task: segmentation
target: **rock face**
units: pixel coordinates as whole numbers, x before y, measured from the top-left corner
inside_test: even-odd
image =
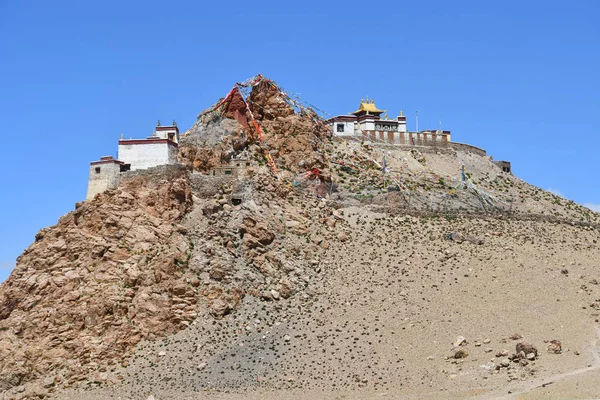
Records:
[[[196,292],[183,276],[190,248],[188,241],[177,224],[192,206],[191,193],[185,171],[175,167],[149,179],[141,174],[124,180],[120,188],[99,195],[94,199],[79,205],[76,210],[62,217],[56,226],[43,229],[37,234],[35,242],[19,257],[17,267],[0,289],[0,375],[0,391],[38,377],[47,377],[47,373],[75,380],[87,373],[89,364],[103,364],[107,360],[121,358],[129,348],[143,338],[176,331],[197,315]]]
[[[19,259],[17,268],[0,289],[0,392],[19,386],[38,383],[39,390],[51,390],[92,376],[96,382],[113,382],[117,377],[106,372],[107,366],[127,360],[130,351],[139,341],[171,334],[185,328],[200,315],[219,319],[236,309],[243,297],[249,295],[271,301],[287,299],[306,287],[315,271],[313,263],[318,264],[319,248],[313,244],[300,249],[286,239],[286,220],[302,221],[289,235],[305,235],[307,217],[317,222],[332,219],[332,210],[302,193],[295,194],[272,177],[259,171],[251,180],[235,180],[194,174],[185,166],[166,166],[126,174],[118,189],[99,194],[93,200],[78,204],[76,210],[62,217],[56,226],[43,229],[36,235],[36,240]],[[231,204],[232,192],[248,200],[236,206]],[[57,383],[50,386],[40,381],[48,378]],[[316,223],[317,229],[331,229],[325,224]],[[293,199],[298,200],[295,206],[288,204]]]
[[[252,121],[252,116],[260,123],[264,140],[268,145],[269,153],[285,175],[289,176],[315,168],[326,170],[328,165],[326,152],[318,151],[331,144],[331,132],[311,110],[299,115],[288,105],[279,89],[268,81],[264,80],[252,88],[248,101],[252,115],[251,115],[236,88],[231,98],[224,103],[222,113],[208,121],[198,121],[181,140],[179,158],[183,164],[200,172],[207,172],[216,166],[229,162],[232,156],[253,143],[252,153],[263,159],[259,147],[258,134]]]
[[[198,124],[193,127],[188,132],[186,136],[181,137],[178,158],[180,163],[191,169],[198,172],[207,173],[219,165],[229,162],[234,154],[248,145],[247,135],[243,131],[242,126],[232,119],[222,119],[206,124]]]

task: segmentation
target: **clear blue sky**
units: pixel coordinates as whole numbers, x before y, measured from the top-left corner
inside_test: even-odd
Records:
[[[344,114],[356,108],[360,99],[368,95],[394,116],[401,108],[409,117],[409,128],[414,129],[414,111],[419,110],[420,128],[436,128],[441,118],[444,129],[451,129],[454,140],[484,147],[494,158],[511,160],[516,175],[544,189],[553,189],[580,203],[600,204],[600,185],[597,178],[600,106],[600,0],[547,1],[343,1],[222,1],[34,1],[0,0],[0,112],[3,136],[0,152],[4,167],[0,203],[0,281],[6,278],[18,255],[33,241],[36,231],[53,224],[85,197],[89,162],[103,155],[116,155],[116,143],[121,133],[130,138],[149,135],[157,119],[168,122],[175,118],[184,130],[194,122],[196,114],[227,93],[233,83],[261,72],[330,114]]]

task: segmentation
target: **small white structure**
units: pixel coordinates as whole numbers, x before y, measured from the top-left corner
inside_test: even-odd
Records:
[[[111,156],[102,156],[99,161],[95,161],[90,163],[89,179],[86,200],[92,199],[96,194],[101,193],[109,189],[113,189],[118,187],[120,179],[120,174],[125,167],[123,162],[115,159]]]
[[[143,139],[131,139],[127,140],[123,139],[119,140],[118,145],[118,159],[126,164],[130,164],[131,171],[145,169],[160,165],[177,164],[179,134],[179,130],[174,120],[173,126],[161,126],[159,121],[153,136]]]
[[[167,139],[161,139],[153,137],[140,140],[119,140],[118,145],[118,159],[126,164],[130,164],[132,170],[138,170],[145,169],[160,165],[173,164],[177,163],[178,145]]]
[[[177,163],[179,131],[175,120],[171,126],[162,126],[159,121],[152,135],[145,139],[121,139],[118,143],[118,159],[108,156],[103,157],[98,161],[90,162],[90,172],[86,199],[91,199],[97,194],[109,189],[118,187],[121,173],[130,170],[141,170],[157,166]]]
[[[406,117],[402,112],[394,119],[380,116],[386,111],[377,108],[373,100],[362,100],[358,110],[350,114],[337,116],[327,121],[332,129],[334,135],[343,137],[346,136],[365,136],[373,140],[378,140],[393,144],[418,145],[429,145],[444,144],[450,141],[450,131],[430,131],[408,132],[406,125]]]
[[[155,129],[154,136],[161,139],[167,139],[177,144],[179,143],[179,130],[176,121],[173,121],[173,124],[170,126],[162,126],[159,120]]]

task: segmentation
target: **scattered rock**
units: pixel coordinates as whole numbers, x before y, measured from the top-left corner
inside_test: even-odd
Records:
[[[213,301],[210,305],[210,311],[213,316],[218,317],[222,317],[227,314],[230,310],[230,307],[228,303],[222,299],[218,298]]]
[[[556,354],[558,354],[562,353],[562,345],[560,341],[556,340],[551,340],[553,341],[550,341],[547,347],[548,352]]]
[[[538,352],[538,351],[536,347],[531,344],[525,343],[518,343],[516,346],[516,352],[519,353],[524,353],[527,357],[529,360],[529,355],[533,353],[533,359],[537,358]]]
[[[495,356],[499,358],[501,357],[505,357],[509,355],[509,351],[505,349],[503,350],[502,350],[498,352],[497,352]]]
[[[453,344],[453,347],[458,347],[463,346],[467,344],[467,341],[465,337],[459,335]]]
[[[46,377],[48,378],[44,378],[43,383],[44,388],[49,388],[55,385],[55,381],[53,377]]]
[[[456,351],[453,356],[454,359],[462,359],[467,357],[468,355],[468,354],[464,349],[460,349]]]

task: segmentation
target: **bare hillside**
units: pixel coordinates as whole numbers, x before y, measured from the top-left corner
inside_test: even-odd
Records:
[[[16,269],[0,288],[0,398],[127,399],[263,399],[469,398],[546,398],[555,386],[562,397],[589,396],[600,391],[592,376],[599,367],[598,338],[600,295],[598,214],[531,185],[501,170],[490,157],[450,148],[398,147],[356,138],[345,140],[334,138],[314,112],[294,103],[267,79],[247,89],[235,91],[199,115],[198,121],[180,141],[179,165],[123,173],[120,186],[80,204],[53,227],[44,228],[19,259]]]

